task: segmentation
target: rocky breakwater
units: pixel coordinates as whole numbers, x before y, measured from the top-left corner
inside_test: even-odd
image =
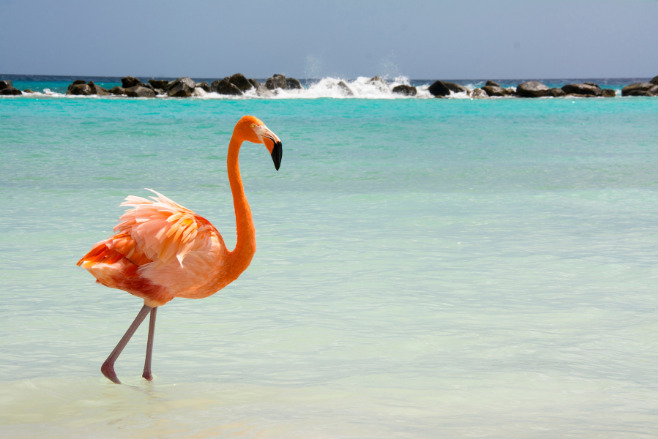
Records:
[[[122,85],[107,90],[94,84],[92,81],[76,80],[67,89],[67,95],[89,96],[94,95],[112,95],[134,97],[145,97],[150,98],[158,96],[177,97],[181,98],[201,95],[212,92],[224,95],[239,96],[253,90],[257,96],[273,96],[280,89],[286,90],[303,89],[300,81],[295,78],[288,78],[283,75],[277,74],[268,79],[265,84],[260,84],[256,79],[247,79],[242,73],[237,73],[231,76],[216,80],[209,84],[205,82],[196,82],[189,77],[178,78],[171,81],[163,79],[150,79],[146,82],[131,76],[121,78]]]
[[[427,89],[434,97],[448,97],[458,93],[463,94],[472,98],[507,97],[535,98],[546,97],[564,97],[568,96],[579,97],[612,97],[616,96],[615,90],[609,89],[602,89],[597,84],[591,83],[580,83],[568,84],[560,88],[551,88],[539,81],[528,81],[520,83],[516,88],[505,88],[493,81],[487,81],[485,86],[471,90],[461,85],[454,83],[440,80],[435,82]]]

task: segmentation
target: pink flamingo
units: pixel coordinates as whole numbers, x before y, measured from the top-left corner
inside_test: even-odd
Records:
[[[115,383],[121,384],[114,370],[114,363],[146,316],[150,313],[149,328],[143,378],[152,381],[151,360],[157,307],[164,305],[175,297],[190,298],[205,298],[215,293],[236,279],[249,265],[256,250],[255,229],[250,208],[245,195],[239,169],[238,154],[243,141],[264,144],[270,153],[277,171],[282,157],[282,144],[278,137],[258,119],[252,116],[243,116],[236,125],[228,147],[227,170],[234,204],[237,232],[237,242],[234,250],[228,250],[219,232],[209,221],[157,192],[149,199],[129,195],[121,205],[134,207],[123,214],[113,236],[96,244],[77,264],[87,270],[103,285],[123,290],[143,299],[144,304],[134,321],[101,367],[102,374]]]

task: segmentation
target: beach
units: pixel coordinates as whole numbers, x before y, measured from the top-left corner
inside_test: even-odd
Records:
[[[74,78],[12,78],[15,87],[36,89],[36,94],[0,97],[0,190],[6,211],[1,215],[3,264],[0,268],[0,437],[412,438],[652,438],[658,430],[658,387],[654,378],[658,356],[657,282],[658,216],[658,98],[620,96],[624,85],[652,78],[544,80],[551,88],[590,80],[617,91],[616,98],[452,99],[379,95],[355,79],[345,81],[357,94],[348,97],[309,87],[267,98],[206,95],[188,98],[68,97],[65,90]],[[143,303],[126,292],[102,287],[74,263],[95,243],[107,237],[124,209],[118,206],[127,195],[147,196],[149,187],[212,220],[230,248],[235,244],[235,221],[226,172],[226,150],[233,126],[244,113],[258,116],[282,139],[284,154],[278,173],[263,145],[244,144],[239,161],[257,233],[258,250],[249,269],[235,282],[207,300],[175,299],[158,312],[152,383],[140,378],[147,328],[141,327],[115,366],[125,384],[118,386],[101,376],[100,367]],[[422,91],[432,84],[429,80],[404,80]],[[483,87],[485,80],[460,81],[470,88]],[[116,86],[117,78],[96,84]]]

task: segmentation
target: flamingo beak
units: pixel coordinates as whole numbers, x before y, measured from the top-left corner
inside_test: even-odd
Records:
[[[275,168],[278,172],[279,169],[282,157],[282,145],[281,141],[275,141],[272,139],[274,144],[271,153]]]
[[[258,135],[260,142],[264,144],[270,153],[274,163],[275,168],[278,172],[282,157],[282,144],[280,140],[276,134],[275,134],[264,125],[259,126],[255,127],[256,133]]]

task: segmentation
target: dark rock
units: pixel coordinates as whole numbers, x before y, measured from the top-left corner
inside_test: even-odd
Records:
[[[447,96],[450,94],[450,90],[447,86],[443,81],[438,80],[429,86],[428,91],[434,96]]]
[[[0,95],[20,95],[23,93],[18,89],[17,89],[12,86],[13,87],[11,87],[0,89]]]
[[[154,87],[154,89],[160,89],[165,90],[169,83],[169,81],[162,79],[150,79],[149,78],[148,83]]]
[[[268,89],[270,90],[274,90],[278,88],[283,89],[287,88],[286,87],[286,78],[284,75],[278,74],[274,74],[272,77],[267,79],[265,84]]]
[[[488,80],[485,85],[486,86],[501,87],[499,83],[489,80]],[[483,88],[484,90],[484,87]]]
[[[267,79],[265,84],[266,88],[270,90],[283,89],[289,90],[296,89],[301,89],[303,88],[300,81],[295,78],[287,78],[281,74],[274,74],[272,77]]]
[[[549,95],[553,97],[563,97],[567,95],[567,94],[563,89],[559,88],[551,88],[549,92],[550,93]]]
[[[466,87],[452,82],[448,82],[444,81],[444,83],[447,87],[448,89],[454,93],[464,93],[469,94],[469,89]]]
[[[30,89],[26,89],[22,91],[24,92],[22,93],[32,94],[36,92]]]
[[[547,86],[537,81],[528,81],[518,85],[516,92],[516,95],[520,97],[532,97],[530,98],[539,97],[552,96],[551,89]]]
[[[213,82],[212,86],[212,90],[220,94],[227,95],[241,95],[244,93],[236,85],[230,82],[230,78],[227,77],[221,80],[217,80]]]
[[[623,87],[622,92],[622,96],[658,96],[658,85],[653,84],[650,82],[642,82],[640,83],[636,83]]]
[[[1,80],[0,83],[0,95],[20,95],[23,93],[18,89],[16,89],[13,85],[11,80]]]
[[[476,99],[486,98],[490,96],[481,88],[477,88],[471,91],[471,98]]]
[[[262,86],[261,85],[257,80],[253,79],[249,79],[249,81],[254,88],[258,89]]]
[[[598,85],[591,83],[578,83],[574,84],[568,84],[562,87],[562,89],[566,94],[571,95],[584,96],[589,97],[594,96],[599,97],[603,94],[601,89]]]
[[[109,91],[104,88],[97,85],[92,81],[89,81],[87,85],[89,86],[90,91],[92,95],[98,95],[100,96],[109,95]]]
[[[613,89],[602,89],[602,96],[605,97],[616,97],[616,91]]]
[[[72,84],[73,85],[77,85],[86,84],[86,81],[85,81],[81,79],[77,79],[79,80],[75,80]]]
[[[464,93],[469,94],[468,88],[456,83],[444,81],[437,80],[428,89],[431,94],[435,96],[448,96],[452,93]]]
[[[173,97],[190,97],[194,91],[196,84],[191,78],[187,77],[183,78],[179,78],[169,83],[166,90],[168,96]]]
[[[499,85],[489,84],[493,81],[488,81],[486,85],[482,89],[488,96],[493,97],[501,97],[508,96],[512,93],[510,91],[504,88]]]
[[[228,81],[236,87],[243,92],[249,90],[254,87],[252,83],[244,75],[240,73],[236,73],[229,77]]]
[[[299,89],[303,89],[301,83],[298,79],[294,78],[286,78],[286,86],[285,88],[289,90]]]
[[[650,80],[650,84],[651,83],[655,85],[658,85],[658,76],[656,76]]]
[[[156,92],[152,88],[146,87],[140,84],[141,85],[135,85],[131,87],[125,88],[124,89],[125,94],[130,97],[139,97],[152,98],[156,96]]]
[[[417,95],[417,91],[416,87],[402,84],[403,85],[398,85],[394,87],[393,86],[392,92],[396,94],[399,94],[409,96],[415,96]]]
[[[91,87],[83,81],[79,82],[82,80],[78,80],[68,86],[66,94],[69,95],[87,96],[93,94]]]
[[[143,84],[140,80],[136,78],[131,76],[127,76],[122,78],[121,77],[122,87],[126,89],[134,87]]]
[[[123,87],[117,86],[115,86],[109,90],[109,93],[113,95],[126,95],[126,91]]]

